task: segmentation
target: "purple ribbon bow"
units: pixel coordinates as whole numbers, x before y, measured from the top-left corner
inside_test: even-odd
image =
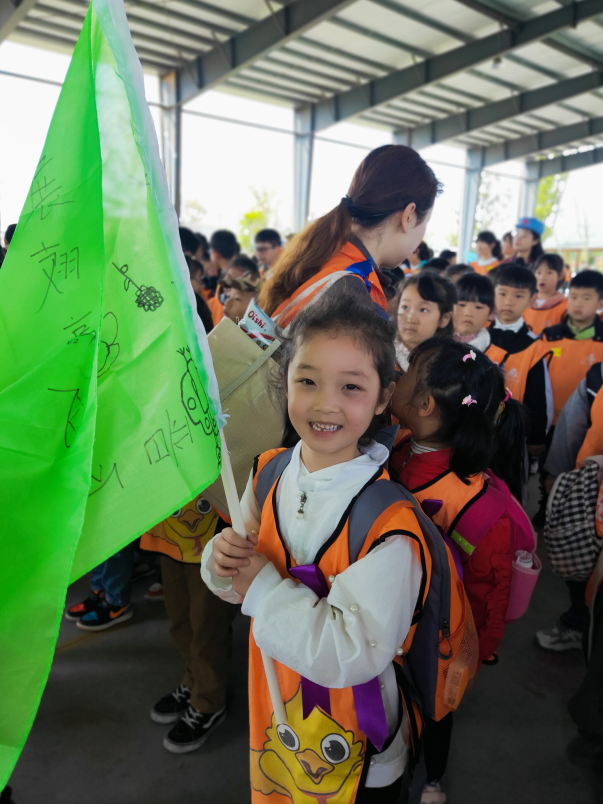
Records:
[[[379,680],[376,677],[364,684],[356,685],[352,688],[359,727],[365,733],[377,750],[381,751],[384,744],[388,737],[388,729]],[[303,719],[307,718],[315,707],[319,707],[329,715],[331,714],[329,689],[301,676]],[[309,588],[321,599],[329,595],[329,587],[322,571],[318,565],[314,564],[292,567],[289,571],[290,575],[300,581]]]

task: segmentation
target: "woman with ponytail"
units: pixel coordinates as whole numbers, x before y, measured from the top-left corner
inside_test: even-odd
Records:
[[[353,282],[362,281],[374,302],[386,312],[387,302],[384,286],[388,281],[378,268],[394,269],[421,244],[440,185],[430,167],[413,149],[400,145],[386,145],[372,151],[358,167],[347,194],[334,209],[309,225],[289,243],[273,269],[269,281],[264,285],[259,300],[260,306],[284,328],[306,306],[338,279],[354,276]]]
[[[483,353],[464,344],[440,337],[424,341],[411,352],[408,371],[398,382],[392,401],[392,412],[411,433],[396,446],[390,459],[390,475],[409,489],[438,527],[454,556],[470,602],[478,636],[480,662],[496,662],[495,652],[502,635],[510,599],[512,566],[515,555],[514,540],[518,519],[529,528],[527,517],[500,478],[520,497],[523,478],[523,459],[525,439],[525,416],[522,405],[512,400],[505,387],[503,371]],[[452,725],[451,713],[438,722],[428,721],[424,734],[424,751],[428,782],[423,791],[422,804],[440,804],[447,800],[439,784],[446,768]],[[476,512],[483,531],[474,540]],[[473,506],[473,524],[469,526],[468,514]]]

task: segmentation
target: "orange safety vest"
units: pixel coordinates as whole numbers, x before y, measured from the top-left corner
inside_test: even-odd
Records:
[[[540,335],[545,328],[560,324],[567,311],[567,299],[564,299],[550,309],[529,308],[523,312],[524,320],[536,335]]]
[[[221,302],[218,293],[206,302],[211,313],[214,326],[216,326],[223,319],[224,315],[224,306]]]
[[[558,339],[547,340],[547,330],[544,330],[541,340],[536,341],[533,347],[539,358],[546,357],[548,361],[548,368],[553,397],[554,417],[552,424],[556,424],[562,409],[571,395],[585,377],[589,368],[595,363],[603,361],[603,342],[590,339],[578,340],[562,337]],[[556,325],[555,330],[561,325]]]
[[[542,358],[542,354],[534,350],[536,341],[526,349],[516,353],[505,352],[501,347],[491,344],[485,352],[487,356],[504,370],[506,387],[510,390],[514,399],[519,402],[523,402],[526,386],[528,373],[535,364]]]
[[[485,275],[495,268],[500,264],[500,260],[491,263],[487,265],[480,265],[476,260],[469,265],[474,268],[475,272],[481,275]]]
[[[304,719],[300,674],[280,663],[275,661],[277,676],[287,715],[287,727],[276,724],[260,651],[255,642],[252,628],[250,634],[249,667],[250,755],[252,804],[309,804],[323,801],[329,804],[350,804],[355,801],[367,746],[367,736],[359,729],[353,688],[329,689],[330,715],[316,705]],[[426,562],[423,601],[427,594],[431,572],[431,558],[410,502],[400,501],[388,508],[371,526],[357,559],[364,558],[373,544],[383,535],[391,531],[408,533],[419,558]],[[288,569],[296,565],[282,541],[275,515],[276,480],[268,494],[262,509],[258,548],[274,565],[284,579],[291,578]],[[334,577],[350,566],[348,535],[349,522],[347,518],[319,552],[317,563],[330,587]],[[259,456],[254,482],[255,490],[260,472],[281,450],[277,448]],[[390,479],[388,473],[384,470],[375,483]]]
[[[347,275],[352,275],[346,269],[357,263],[364,263],[368,260],[363,253],[354,245],[350,242],[346,242],[338,253],[333,256],[319,271],[296,290],[291,297],[279,305],[271,317],[284,329],[303,308],[320,292],[327,289],[333,282]],[[376,273],[374,269],[365,276],[370,288],[370,297],[387,313],[387,301]]]
[[[576,469],[579,469],[587,458],[594,456],[603,455],[603,388],[601,388],[597,394],[593,402],[590,413],[591,425],[588,430],[581,448],[577,456]]]

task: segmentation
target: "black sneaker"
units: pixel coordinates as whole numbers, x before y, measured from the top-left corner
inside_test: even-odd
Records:
[[[134,612],[131,603],[124,606],[113,606],[104,598],[96,609],[81,617],[76,624],[79,629],[90,631],[98,631],[105,630],[132,618]]]
[[[157,723],[166,724],[176,722],[187,709],[190,701],[191,691],[182,683],[178,688],[166,695],[155,704],[151,710],[151,719]]]
[[[226,706],[217,712],[210,714],[201,713],[190,704],[185,713],[164,739],[164,746],[168,751],[179,754],[194,751],[204,743],[210,735],[226,718]]]
[[[65,613],[66,620],[74,621],[78,621],[87,614],[96,610],[102,601],[104,596],[103,591],[97,592],[91,591],[90,596],[82,602],[70,607]]]

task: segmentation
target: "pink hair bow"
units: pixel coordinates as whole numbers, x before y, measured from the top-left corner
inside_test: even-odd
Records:
[[[506,394],[503,400],[503,404],[507,402],[510,397],[511,399],[513,395],[510,389],[509,389],[505,387]]]
[[[471,348],[470,352],[463,357],[463,360],[464,364],[468,359],[476,360],[476,356],[475,352]]]
[[[466,405],[469,406],[477,403],[477,400],[473,399],[471,395],[467,395],[462,401],[462,405]]]

